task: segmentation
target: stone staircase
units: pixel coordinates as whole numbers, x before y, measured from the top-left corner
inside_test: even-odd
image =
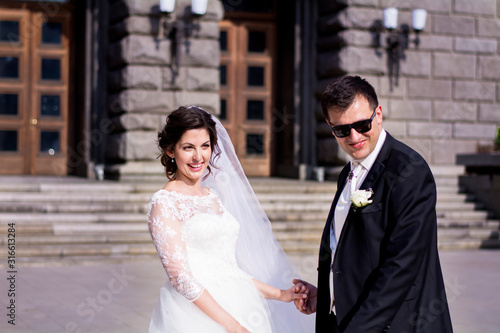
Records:
[[[162,181],[145,181],[100,182],[72,177],[59,178],[53,177],[2,177],[0,179],[0,245],[4,250],[0,252],[0,266],[6,266],[7,259],[8,224],[15,224],[15,258],[17,264],[32,265],[83,263],[104,260],[112,261],[135,260],[156,255],[145,221],[147,206],[152,193],[162,186]],[[269,179],[251,179],[252,186],[270,219],[274,233],[285,251],[290,254],[297,253],[316,254],[324,224],[336,189],[335,182],[299,181],[273,178]],[[487,212],[478,210],[479,206],[472,202],[469,196],[459,193],[456,173],[443,170],[434,170],[438,187],[438,219],[439,245],[441,249],[468,249],[500,247],[499,234],[499,221],[488,218]]]

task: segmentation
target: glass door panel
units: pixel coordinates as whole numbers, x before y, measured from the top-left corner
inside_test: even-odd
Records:
[[[53,155],[56,153],[60,153],[60,133],[57,131],[41,131],[40,140],[40,154],[44,154],[48,153],[49,155]]]
[[[26,11],[20,10],[0,10],[0,174],[21,174],[26,172],[29,158],[26,154],[26,145],[27,138],[26,121],[28,117],[28,101],[26,93],[29,87],[26,77],[26,70],[22,70],[29,67],[27,52],[29,46],[20,42],[20,36],[26,33],[28,15]]]
[[[61,116],[61,112],[60,97],[59,95],[47,95],[43,94],[45,95],[41,95],[40,112],[40,116],[59,117]]]
[[[273,71],[275,27],[274,23],[267,23],[236,20],[232,21],[223,21],[219,24],[220,28],[221,54],[220,76],[221,120],[229,133],[246,174],[250,176],[271,176],[271,156],[270,152],[272,109],[274,94],[274,88],[272,84]]]
[[[61,78],[61,61],[58,59],[46,59],[42,58],[41,61],[41,79],[44,80],[60,80]]]
[[[18,115],[18,96],[17,94],[7,93],[0,93],[0,115],[7,115],[14,116]]]
[[[41,42],[42,44],[61,45],[62,39],[62,29],[63,27],[61,22],[44,22],[42,25],[42,33]]]
[[[11,56],[0,56],[0,78],[3,79],[15,79],[19,77],[19,60],[17,57]]]
[[[17,152],[18,150],[18,132],[14,130],[0,130],[0,152]]]
[[[28,7],[28,9],[0,9],[0,174],[42,174],[63,175],[67,174],[67,142],[69,62],[71,19],[71,15],[62,10],[49,16]]]
[[[18,42],[19,40],[19,21],[15,20],[0,20],[0,42]]]

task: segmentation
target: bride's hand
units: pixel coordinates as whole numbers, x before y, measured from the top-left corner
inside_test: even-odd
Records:
[[[303,300],[307,299],[308,297],[309,291],[305,286],[301,285],[293,285],[293,286],[286,290],[281,290],[281,295],[279,299],[280,300],[284,302],[289,302],[302,299]]]
[[[311,314],[316,312],[317,302],[317,288],[313,285],[305,281],[299,279],[295,279],[292,281],[296,287],[300,287],[301,289],[306,288],[308,291],[308,297],[305,299],[295,299],[294,301],[295,305],[299,311],[305,314]]]

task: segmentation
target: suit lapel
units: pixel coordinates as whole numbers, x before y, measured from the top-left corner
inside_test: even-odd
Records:
[[[385,167],[385,162],[388,157],[391,150],[394,142],[394,138],[390,134],[386,132],[386,139],[375,161],[365,179],[361,185],[359,189],[367,189],[372,188],[378,178],[382,173]]]
[[[385,141],[375,161],[362,184],[361,183],[360,189],[372,189],[375,183],[378,178],[382,173],[385,167],[385,162],[389,155],[393,145],[395,139],[386,132],[387,136]],[[349,224],[352,217],[352,206],[345,220],[340,239],[338,240],[336,253],[338,253],[342,243],[343,236],[345,236],[345,229],[347,229]],[[343,187],[345,184],[347,177],[347,170],[342,180],[339,175],[339,184],[342,184],[342,187],[339,186],[339,190],[336,192],[342,192]],[[340,193],[338,193],[335,197],[336,200],[332,209],[334,212]],[[342,170],[341,176],[347,168],[347,166]]]

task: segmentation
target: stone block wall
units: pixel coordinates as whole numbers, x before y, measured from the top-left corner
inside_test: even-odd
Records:
[[[334,1],[319,1],[318,47],[316,64],[318,80],[317,97],[331,79],[342,74],[351,74],[363,76],[376,88],[384,115],[384,126],[390,133],[410,145],[424,156],[429,163],[440,165],[455,164],[455,155],[461,153],[475,153],[480,145],[492,145],[500,122],[500,2],[496,0],[424,0],[420,1],[404,0],[338,0]],[[406,24],[411,27],[411,10],[419,8],[426,9],[428,14],[425,29],[420,35],[420,43],[418,47],[414,44],[415,33],[410,31],[410,41],[401,61],[399,84],[391,89],[388,76],[387,53],[387,32],[382,29],[383,8],[395,7],[399,10],[398,25]],[[336,141],[323,129],[316,132],[323,147],[334,146]],[[320,163],[329,164],[325,157],[328,150],[318,153]],[[318,129],[324,128],[321,112],[318,104]]]
[[[163,174],[163,168],[156,158],[159,153],[156,144],[157,132],[163,127],[167,114],[182,105],[198,105],[215,114],[219,114],[219,71],[220,57],[218,21],[222,19],[223,9],[219,0],[209,0],[206,15],[199,17],[193,17],[190,12],[190,0],[177,0],[174,13],[160,13],[158,0],[110,0],[109,35],[109,47],[107,57],[109,103],[108,114],[113,123],[113,132],[108,136],[106,144],[106,177],[123,179],[134,175]],[[190,31],[186,33],[187,24],[193,24]],[[179,28],[177,36],[171,27]]]

